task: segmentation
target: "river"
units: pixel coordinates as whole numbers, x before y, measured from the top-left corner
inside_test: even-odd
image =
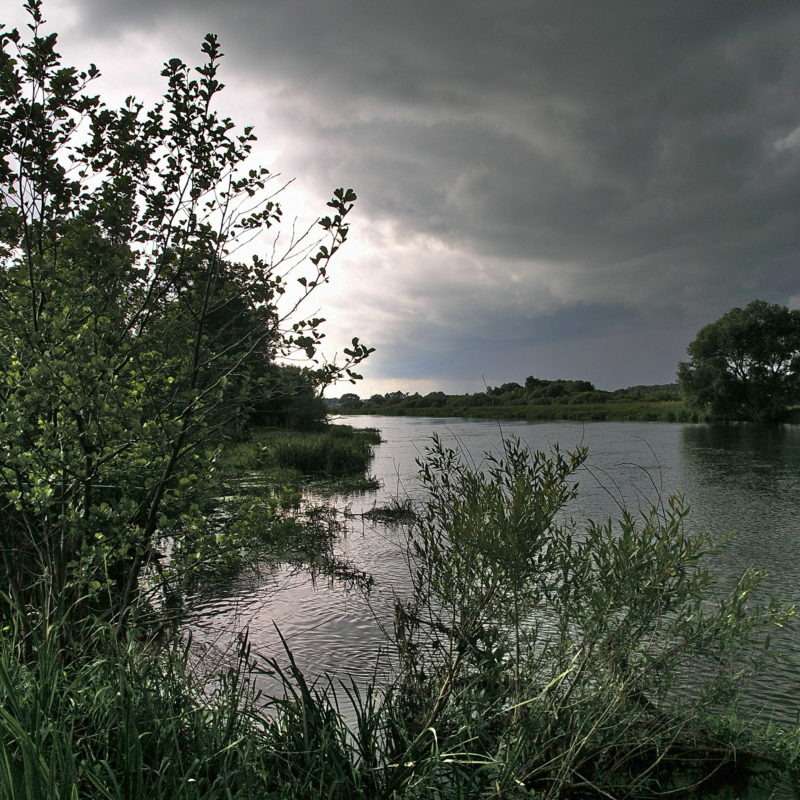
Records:
[[[384,442],[376,448],[371,471],[383,484],[379,491],[334,500],[351,515],[337,546],[338,554],[375,576],[375,586],[368,598],[334,581],[312,580],[306,573],[283,567],[254,570],[228,586],[223,594],[198,604],[193,610],[191,625],[195,641],[223,657],[236,632],[247,628],[254,653],[281,658],[278,628],[287,641],[300,667],[310,676],[328,675],[363,683],[382,673],[379,653],[388,649],[381,623],[391,618],[392,598],[409,587],[402,527],[368,522],[360,513],[400,498],[423,499],[416,466],[435,433],[479,462],[484,452],[497,452],[503,435],[519,436],[534,449],[547,449],[557,442],[563,450],[582,444],[589,448],[589,460],[579,474],[580,496],[569,510],[572,518],[601,520],[618,515],[620,505],[645,508],[662,496],[681,491],[692,509],[686,523],[690,531],[708,531],[719,537],[733,530],[732,542],[715,557],[713,571],[722,584],[728,584],[749,565],[767,571],[761,595],[800,605],[800,426],[707,425],[609,422],[588,423],[504,422],[443,418],[353,416],[336,419],[355,427],[379,427]],[[751,700],[764,715],[788,726],[796,721],[800,688],[800,631],[781,630],[772,640],[787,656],[754,686]]]

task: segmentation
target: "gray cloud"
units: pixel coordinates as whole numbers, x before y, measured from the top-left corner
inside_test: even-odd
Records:
[[[86,42],[109,41],[121,31],[137,30],[184,43],[210,29],[219,32],[227,53],[226,80],[262,89],[270,108],[256,110],[270,135],[283,143],[280,168],[319,194],[342,182],[356,187],[361,198],[357,221],[369,252],[373,228],[380,227],[383,257],[370,250],[370,262],[350,262],[360,297],[331,301],[342,327],[364,328],[384,354],[374,361],[377,377],[439,376],[452,384],[481,368],[481,359],[501,365],[535,351],[551,371],[568,376],[602,363],[610,348],[623,348],[605,367],[624,381],[669,380],[677,359],[700,325],[755,296],[782,303],[799,294],[800,116],[796,90],[800,83],[800,9],[795,2],[710,0],[634,3],[623,0],[522,0],[379,3],[366,0],[227,0],[74,0],[79,18],[71,34]],[[415,334],[437,343],[414,349]],[[240,121],[249,123],[253,109],[243,108]],[[648,346],[657,364],[646,364]]]

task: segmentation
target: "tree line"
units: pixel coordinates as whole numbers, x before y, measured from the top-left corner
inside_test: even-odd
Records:
[[[373,395],[363,399],[353,392],[344,393],[339,399],[340,410],[391,410],[414,409],[511,407],[515,406],[588,405],[612,403],[676,401],[681,397],[676,384],[652,385],[638,385],[612,391],[597,389],[594,384],[586,380],[566,379],[549,380],[528,376],[523,383],[507,382],[495,387],[490,386],[483,392],[459,394],[447,394],[441,391],[434,391],[424,395],[399,391]]]
[[[678,364],[676,384],[634,386],[613,391],[598,390],[591,382],[583,380],[549,380],[528,376],[523,383],[507,382],[478,393],[452,394],[436,391],[423,395],[398,391],[362,398],[351,392],[342,395],[337,404],[342,411],[356,411],[394,413],[418,409],[440,410],[446,408],[457,410],[498,407],[593,406],[600,404],[683,402],[692,420],[778,422],[792,418],[800,404],[800,310],[755,299],[745,307],[731,309],[718,320],[703,327],[686,349],[690,360]]]

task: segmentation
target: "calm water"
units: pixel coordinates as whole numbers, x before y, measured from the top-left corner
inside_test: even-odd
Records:
[[[687,523],[690,531],[736,532],[730,545],[716,558],[714,570],[723,583],[729,582],[750,565],[768,571],[763,594],[800,605],[800,517],[800,427],[715,426],[647,423],[537,423],[418,418],[354,416],[341,420],[356,427],[379,427],[386,442],[377,447],[371,471],[384,484],[379,491],[343,500],[355,515],[399,497],[422,498],[416,466],[435,432],[479,461],[485,451],[497,452],[502,434],[519,436],[535,449],[545,449],[557,442],[563,449],[584,443],[589,449],[588,465],[579,475],[580,497],[569,513],[576,519],[616,517],[620,505],[647,507],[661,494],[683,492],[692,509]],[[374,524],[354,515],[338,546],[339,553],[375,576],[376,584],[369,598],[335,583],[313,581],[305,573],[279,568],[243,577],[223,595],[196,607],[192,623],[195,638],[223,657],[235,633],[247,626],[254,651],[270,656],[281,656],[276,626],[288,641],[301,668],[311,675],[330,674],[363,682],[374,676],[378,655],[387,642],[380,626],[389,616],[394,594],[405,591],[408,584],[401,528]],[[800,630],[772,638],[787,655],[754,689],[753,701],[767,714],[786,724],[794,722],[800,696]]]

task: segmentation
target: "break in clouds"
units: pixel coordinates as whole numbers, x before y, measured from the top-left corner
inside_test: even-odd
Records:
[[[69,58],[97,62],[122,96],[156,86],[159,61],[174,54],[196,63],[203,33],[217,31],[227,55],[223,74],[235,120],[255,124],[270,167],[297,178],[291,193],[311,213],[319,212],[332,187],[347,184],[359,192],[352,240],[323,299],[334,341],[346,342],[354,333],[379,349],[365,366],[367,391],[422,387],[469,390],[527,376],[587,378],[604,387],[673,380],[676,363],[699,326],[756,297],[785,304],[800,296],[798,211],[800,207],[800,8],[793,2],[742,3],[706,0],[646,4],[612,0],[397,3],[308,1],[212,0],[75,0],[45,7]]]

